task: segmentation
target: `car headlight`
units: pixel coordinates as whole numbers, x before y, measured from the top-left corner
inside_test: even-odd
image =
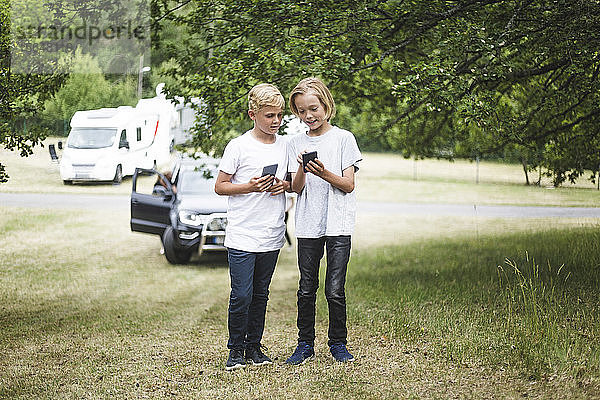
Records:
[[[211,231],[224,231],[227,225],[227,218],[223,217],[218,217],[220,218],[215,218],[210,221],[207,226],[207,229]]]
[[[205,220],[205,216],[192,211],[184,210],[180,210],[178,216],[179,216],[179,220],[181,223],[193,226],[199,226],[203,224]]]

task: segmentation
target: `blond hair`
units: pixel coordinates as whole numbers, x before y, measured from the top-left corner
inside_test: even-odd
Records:
[[[313,77],[302,79],[291,92],[289,99],[290,108],[294,115],[299,116],[298,110],[294,100],[297,95],[310,93],[315,95],[323,106],[326,114],[326,120],[328,121],[334,117],[336,113],[335,103],[331,94],[327,87],[319,78]]]
[[[277,87],[271,84],[264,83],[253,86],[248,95],[248,106],[249,110],[256,112],[263,108],[268,106],[279,107],[283,110],[285,106],[285,100]]]

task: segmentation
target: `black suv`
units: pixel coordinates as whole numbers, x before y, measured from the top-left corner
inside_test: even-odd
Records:
[[[214,191],[215,180],[217,172],[218,160],[212,159],[195,160],[191,159],[180,159],[174,165],[171,182],[162,174],[155,170],[137,168],[132,179],[131,210],[130,226],[132,231],[148,233],[160,235],[167,260],[173,264],[187,263],[193,254],[201,254],[205,251],[226,251],[224,244],[226,221],[227,197],[217,195]],[[156,183],[159,176],[162,180],[162,186]]]

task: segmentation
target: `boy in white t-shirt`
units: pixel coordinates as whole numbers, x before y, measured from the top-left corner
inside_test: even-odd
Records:
[[[289,140],[288,170],[292,177],[292,190],[297,193],[295,220],[300,278],[297,295],[298,313],[297,321],[298,331],[298,344],[293,354],[285,362],[296,366],[314,358],[316,292],[319,285],[319,266],[326,247],[327,267],[325,282],[325,295],[328,305],[329,315],[328,344],[335,361],[350,362],[355,360],[346,348],[347,340],[345,282],[351,247],[351,237],[354,228],[356,205],[354,176],[362,157],[353,134],[330,124],[330,120],[335,116],[335,103],[328,88],[317,78],[306,78],[299,82],[290,95],[290,110],[309,127],[308,133],[296,135]],[[317,151],[316,158],[304,165],[303,154]]]
[[[230,141],[224,152],[215,186],[216,193],[228,196],[228,224],[226,229],[225,244],[227,248],[231,285],[228,315],[229,340],[227,346],[230,350],[225,370],[231,370],[245,367],[247,362],[257,365],[271,364],[272,360],[261,351],[261,341],[264,329],[266,309],[270,284],[280,250],[283,246],[285,230],[284,216],[286,199],[284,192],[290,188],[290,183],[284,180],[287,169],[287,142],[277,133],[281,123],[285,100],[277,88],[269,84],[260,84],[251,89],[248,96],[249,104],[248,114],[254,122],[253,129]],[[276,173],[263,175],[263,167],[274,166]]]

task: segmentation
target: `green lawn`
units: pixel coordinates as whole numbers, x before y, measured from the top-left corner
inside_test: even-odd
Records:
[[[477,170],[476,163],[467,161],[417,160],[404,159],[396,155],[366,153],[364,157],[363,165],[357,176],[359,198],[363,200],[433,203],[478,204],[482,205],[507,204],[524,205],[597,207],[600,202],[600,193],[591,183],[582,178],[576,185],[566,184],[562,187],[554,188],[547,179],[542,181],[542,186],[526,186],[521,165],[487,162],[481,162],[479,166],[479,179],[476,183]]]

